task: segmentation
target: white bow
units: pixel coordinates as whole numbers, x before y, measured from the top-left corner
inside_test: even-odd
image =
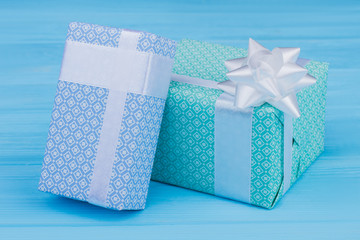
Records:
[[[249,40],[248,57],[233,59],[225,61],[225,65],[229,71],[226,75],[230,80],[218,84],[218,87],[225,92],[235,96],[234,105],[239,108],[245,110],[251,107],[259,106],[267,102],[282,111],[296,118],[300,116],[300,112],[297,101],[296,93],[306,87],[316,83],[316,79],[307,74],[307,70],[296,63],[300,52],[300,48],[275,48],[271,51],[265,48],[251,38]]]

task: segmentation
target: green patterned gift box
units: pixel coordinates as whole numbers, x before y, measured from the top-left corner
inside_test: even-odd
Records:
[[[215,161],[215,103],[224,91],[214,88],[200,86],[184,82],[172,81],[166,102],[152,175],[153,180],[216,195],[216,164],[222,164]],[[254,108],[251,120],[252,124],[251,137],[251,156],[248,161],[251,169],[249,175],[249,199],[245,202],[266,208],[272,208],[284,194],[284,113],[267,103]],[[301,116],[293,121],[292,161],[291,166],[291,186],[296,181],[324,149],[324,129],[326,86],[328,63],[310,61],[305,66],[309,74],[317,79],[316,84],[302,90],[297,95]],[[224,64],[226,60],[247,56],[247,51],[239,48],[189,40],[183,40],[178,44],[173,71],[174,74],[218,82],[227,80],[226,74],[227,70]],[[231,195],[222,194],[223,197],[239,200]],[[242,185],[236,182],[231,186]]]

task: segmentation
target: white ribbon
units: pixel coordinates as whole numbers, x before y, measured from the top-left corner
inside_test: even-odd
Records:
[[[134,32],[122,31],[118,48],[93,45],[85,43],[66,40],[64,55],[59,80],[68,81],[125,92],[137,93],[162,98],[166,98],[169,84],[173,60],[167,57],[149,53],[136,51],[136,44],[133,49],[127,47],[132,44],[134,34],[140,35]],[[126,42],[124,47],[121,42]]]
[[[267,102],[282,111],[296,118],[300,116],[300,112],[295,94],[302,89],[315,83],[317,79],[307,74],[307,70],[296,63],[300,52],[300,48],[276,48],[270,51],[252,39],[250,37],[249,41],[248,56],[243,58],[239,58],[226,61],[225,65],[229,71],[227,74],[230,80],[218,84],[219,88],[235,97],[234,105],[243,110],[252,107],[259,106]]]
[[[223,92],[216,101],[215,106],[214,129],[215,141],[214,148],[215,182],[214,187],[216,195],[249,203],[250,201],[251,177],[251,155],[252,133],[252,120],[253,112],[251,111],[247,112],[241,111],[233,105],[233,97]]]

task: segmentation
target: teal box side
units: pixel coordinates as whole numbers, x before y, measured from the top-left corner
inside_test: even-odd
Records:
[[[158,181],[212,194],[214,194],[214,130],[215,102],[223,91],[172,81],[165,105],[165,109],[162,123],[161,132],[159,136],[158,145],[152,175],[152,179]]]

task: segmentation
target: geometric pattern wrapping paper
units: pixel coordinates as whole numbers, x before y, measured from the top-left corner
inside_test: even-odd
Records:
[[[118,142],[118,146],[116,152],[116,157],[111,178],[107,200],[107,205],[112,208],[127,209],[131,209],[136,208],[140,209],[144,208],[146,199],[157,142],[161,123],[165,100],[153,97],[129,93],[126,102],[123,121]]]
[[[63,81],[59,81],[55,98],[55,102],[52,114],[47,143],[45,152],[43,169],[41,175],[40,186],[40,190],[46,191],[80,200],[86,200],[88,193],[92,174],[91,170],[94,164],[96,149],[100,135],[100,130],[102,125],[108,91],[105,89],[73,83]]]
[[[56,93],[39,186],[39,190],[83,201],[88,201],[91,184],[94,176],[94,167],[104,120],[104,114],[107,108],[110,90],[106,88],[59,80]],[[146,199],[151,173],[162,117],[165,102],[164,98],[136,93],[128,92],[126,94],[120,129],[117,139],[110,179],[107,189],[106,200],[104,207],[120,210],[127,209],[141,209],[145,207]],[[74,22],[69,25],[67,41],[79,42],[109,48],[117,48],[123,29],[105,27],[91,24]],[[150,33],[140,32],[136,45],[136,51],[161,56],[169,62],[174,56],[175,52],[175,42]]]
[[[223,91],[194,85],[186,83],[171,81],[168,97],[166,101],[164,113],[154,165],[152,179],[158,181],[183,187],[215,195],[214,138],[214,127],[215,105],[216,101]],[[255,108],[252,118],[251,163],[251,169],[250,204],[266,208],[272,208],[283,194],[283,157],[284,153],[283,138],[283,113],[269,104],[265,104]],[[324,129],[325,107],[326,84],[328,64],[310,61],[305,67],[311,75],[317,79],[316,84],[303,90],[297,94],[299,105],[301,112],[301,117],[293,121],[293,138],[291,184],[293,184],[318,156],[323,151],[324,143]],[[246,50],[233,47],[190,40],[183,40],[178,44],[174,64],[173,73],[192,77],[220,82],[227,80],[226,74],[227,70],[224,64],[225,60],[247,56]]]

